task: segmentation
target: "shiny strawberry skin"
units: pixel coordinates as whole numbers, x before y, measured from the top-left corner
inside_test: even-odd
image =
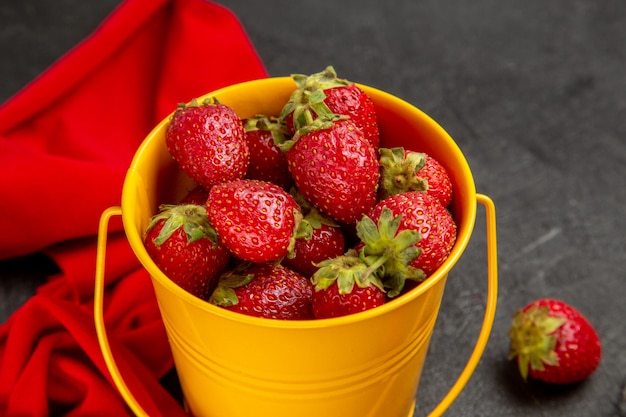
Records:
[[[363,288],[355,285],[350,293],[341,295],[336,281],[335,283],[323,290],[314,291],[313,296],[313,313],[316,319],[321,319],[339,317],[365,311],[384,304],[387,300],[384,292],[372,284]]]
[[[515,359],[522,375],[551,384],[567,384],[579,382],[586,379],[596,370],[600,363],[602,354],[601,341],[596,331],[586,317],[572,306],[560,300],[546,298],[536,300],[526,306],[515,314],[510,332],[511,342],[511,349],[510,358]],[[554,322],[547,327],[543,326],[548,320]],[[547,330],[544,334],[538,333],[542,327]],[[548,351],[544,350],[547,345],[551,347]]]
[[[144,245],[148,254],[162,272],[176,284],[193,295],[205,300],[215,286],[217,276],[227,267],[229,259],[229,253],[225,247],[205,236],[194,241],[185,230],[185,224],[181,223],[170,236],[161,243],[158,239],[169,217],[164,217],[154,221],[147,230],[144,236]],[[161,212],[167,215],[167,211]]]
[[[291,195],[277,185],[263,181],[243,179],[218,184],[211,188],[207,202],[207,211],[209,219],[215,228],[221,242],[235,255],[243,260],[253,262],[264,262],[277,261],[286,256],[293,247],[294,234],[302,217],[299,207]]]
[[[333,113],[348,116],[362,131],[366,139],[378,150],[380,142],[376,111],[372,100],[364,91],[355,84],[350,85],[330,88],[323,90],[327,97],[324,101],[328,107]]]
[[[421,254],[410,263],[411,267],[419,268],[428,276],[438,269],[448,257],[456,241],[456,225],[450,213],[440,202],[437,198],[424,192],[407,192],[388,197],[379,202],[372,210],[369,216],[377,223],[384,207],[390,208],[394,216],[402,215],[399,230],[410,229],[417,230],[421,235],[421,239],[417,242],[416,246],[421,249]]]
[[[348,118],[334,122],[330,128],[313,130],[300,136],[287,153],[288,165],[296,186],[303,196],[321,211],[341,222],[352,223],[360,219],[376,202],[376,194],[380,174],[376,150],[363,136],[362,132]]]
[[[166,144],[170,154],[180,167],[189,177],[200,185],[207,189],[220,182],[243,178],[249,165],[249,151],[242,122],[232,108],[222,104],[209,103],[182,107],[175,111],[166,132]]]
[[[248,146],[250,154],[250,163],[246,174],[246,178],[271,182],[280,186],[288,191],[293,183],[293,181],[289,172],[285,153],[279,148],[275,142],[274,135],[271,130],[258,128],[251,129],[247,128],[249,120],[244,121],[246,135],[245,136]]]
[[[253,276],[252,280],[243,286],[233,289],[237,298],[237,303],[229,306],[224,306],[226,309],[251,316],[283,320],[306,320],[313,319],[312,303],[313,286],[308,279],[281,265],[269,264],[252,264],[238,273],[243,274],[249,274]]]
[[[345,240],[341,228],[327,225],[322,223],[319,228],[314,229],[310,238],[301,237],[296,239],[293,258],[287,257],[283,259],[282,264],[308,278],[312,276],[318,268],[314,264],[333,257],[343,254],[345,250]]]
[[[431,194],[438,198],[444,207],[448,207],[452,201],[453,195],[452,183],[449,175],[447,171],[436,159],[429,155],[427,155],[425,161],[425,165],[417,172],[417,176],[427,180],[428,186],[427,193]]]

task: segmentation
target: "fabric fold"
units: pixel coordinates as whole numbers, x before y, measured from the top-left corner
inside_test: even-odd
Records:
[[[93,290],[96,261],[96,236],[100,214],[108,207],[119,205],[125,173],[136,150],[149,131],[181,102],[228,85],[268,76],[263,65],[238,18],[222,5],[203,0],[124,0],[93,33],[0,107],[0,229],[0,260],[44,251],[62,271],[51,278],[0,327],[0,414],[5,416],[90,415],[132,415],[108,374],[97,340],[93,314]],[[159,381],[172,371],[173,362],[149,275],[139,264],[125,238],[120,219],[113,219],[109,226],[106,260],[104,318],[113,354],[131,392],[150,415],[186,415],[183,407]]]

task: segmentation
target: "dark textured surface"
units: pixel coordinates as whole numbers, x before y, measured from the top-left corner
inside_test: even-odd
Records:
[[[450,0],[418,2],[328,1],[310,2],[231,0],[222,2],[238,14],[272,76],[316,72],[332,63],[341,76],[391,92],[418,106],[436,120],[454,137],[471,165],[478,191],[494,198],[498,213],[500,292],[498,310],[491,338],[475,374],[447,414],[453,416],[625,416],[624,389],[626,382],[626,315],[624,266],[626,140],[626,4],[623,0],[475,1]],[[604,359],[595,375],[583,384],[558,388],[522,383],[507,360],[508,342],[506,333],[514,311],[531,300],[546,296],[562,298],[581,310],[597,328],[604,344]],[[3,2],[0,8],[0,97],[3,101],[91,31],[118,1],[99,2],[26,0],[21,2]],[[462,369],[479,330],[485,299],[486,277],[484,211],[479,208],[476,228],[466,254],[451,273],[421,381],[416,416],[424,416],[440,400]],[[37,256],[0,263],[0,321],[23,301],[52,266]]]

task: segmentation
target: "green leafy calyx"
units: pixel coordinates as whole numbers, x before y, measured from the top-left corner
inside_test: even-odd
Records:
[[[158,235],[154,241],[157,246],[161,245],[169,239],[174,232],[182,227],[186,235],[188,242],[191,243],[203,238],[207,238],[216,245],[218,241],[217,233],[209,221],[205,207],[201,205],[191,204],[181,204],[179,205],[161,205],[159,208],[159,213],[153,216],[150,220],[147,231],[151,230],[154,226],[162,220],[164,220],[164,224]]]
[[[406,152],[404,148],[400,147],[394,148],[380,148],[381,181],[383,192],[388,196],[411,191],[426,191],[428,188],[428,181],[417,176],[418,172],[424,167],[426,159],[426,154],[412,151]]]
[[[408,278],[420,282],[427,277],[421,269],[409,265],[413,260],[421,254],[421,249],[415,245],[421,239],[421,235],[418,231],[411,229],[406,229],[399,231],[402,215],[393,216],[391,209],[385,207],[382,211],[377,224],[368,216],[363,217],[357,224],[356,229],[358,237],[364,243],[360,251],[360,256],[366,264],[372,266],[376,265],[378,273],[383,282],[389,297],[394,297],[400,294]]]
[[[510,342],[509,360],[517,358],[518,366],[522,378],[526,380],[530,369],[537,371],[544,371],[545,365],[558,366],[558,357],[555,351],[557,340],[555,332],[566,322],[566,318],[550,316],[550,309],[546,306],[532,306],[526,311],[517,311],[513,318],[512,326],[509,332]]]
[[[245,273],[246,269],[249,267],[250,263],[244,262],[235,268],[224,273],[220,277],[218,283],[208,301],[212,304],[224,307],[235,305],[239,303],[238,298],[234,289],[242,287],[250,283],[255,278],[254,274]]]
[[[333,67],[329,66],[324,71],[310,75],[292,74],[293,79],[297,87],[282,110],[279,119],[284,122],[290,114],[293,119],[293,127],[295,134],[292,138],[284,143],[281,147],[285,152],[303,135],[318,130],[329,129],[335,121],[348,118],[349,116],[334,114],[325,103],[326,95],[323,91],[330,88],[352,85],[352,83],[344,79],[339,79]]]
[[[289,191],[300,208],[303,215],[302,221],[300,222],[298,230],[296,234],[296,238],[302,238],[308,240],[311,238],[314,230],[319,229],[324,225],[332,227],[339,227],[339,224],[335,220],[321,212],[313,205],[294,187]]]
[[[324,290],[337,282],[338,292],[343,295],[351,293],[356,284],[358,287],[365,288],[373,284],[384,292],[384,286],[376,274],[376,267],[368,265],[363,261],[355,250],[349,250],[343,255],[323,261],[315,265],[319,268],[314,274],[311,279],[316,291]]]
[[[245,119],[244,128],[246,132],[259,131],[266,131],[271,133],[275,145],[280,147],[291,138],[290,137],[286,125],[278,118],[273,116],[269,116],[258,114],[246,120]]]

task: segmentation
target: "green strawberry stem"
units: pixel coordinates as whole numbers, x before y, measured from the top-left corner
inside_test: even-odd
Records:
[[[401,147],[393,148],[380,148],[381,184],[383,190],[386,196],[397,194],[410,191],[425,191],[429,188],[427,181],[417,176],[417,173],[424,167],[426,159],[426,155],[418,152],[409,152],[405,155],[405,149]]]
[[[291,188],[290,193],[298,205],[303,216],[295,236],[297,238],[304,238],[308,241],[311,237],[314,229],[318,229],[325,225],[332,227],[339,227],[339,224],[332,218],[322,213],[313,205],[294,187]]]
[[[278,145],[283,152],[288,152],[290,148],[294,145],[301,136],[319,130],[330,129],[336,121],[349,118],[348,116],[330,113],[314,119],[310,108],[306,108],[302,109],[302,113],[298,116],[301,120],[295,133],[291,138],[286,140]],[[296,127],[295,117],[294,119],[294,127]]]
[[[309,75],[297,74],[291,74],[298,88],[305,90],[315,90],[319,89],[322,90],[342,86],[348,86],[352,84],[349,80],[338,78],[336,71],[333,66],[327,66],[323,71]]]
[[[389,297],[394,297],[400,294],[408,278],[420,282],[426,278],[426,274],[421,269],[410,266],[412,261],[421,254],[421,249],[415,245],[421,239],[421,235],[417,230],[405,229],[398,232],[402,216],[400,215],[394,217],[392,211],[388,208],[384,208],[377,224],[369,217],[365,216],[357,224],[356,228],[358,236],[364,244],[360,252],[360,256],[366,264],[374,267],[381,276]]]
[[[513,318],[513,323],[509,334],[511,343],[509,356],[510,360],[517,357],[519,371],[523,379],[526,380],[530,369],[543,372],[545,365],[558,365],[558,358],[555,349],[557,339],[554,333],[568,320],[564,318],[551,316],[548,306],[534,306],[525,311],[518,311]]]
[[[285,142],[288,140],[289,136],[286,126],[276,117],[257,114],[245,121],[244,128],[245,132],[260,131],[266,131],[271,133],[275,145],[280,147]]]
[[[311,279],[317,290],[325,289],[336,281],[341,294],[350,293],[355,283],[361,287],[365,287],[372,283],[385,292],[391,298],[395,297],[401,293],[407,279],[421,281],[426,278],[424,272],[409,265],[422,251],[414,245],[421,239],[421,234],[417,230],[405,229],[398,232],[402,216],[394,216],[390,208],[384,208],[377,224],[369,217],[365,216],[356,224],[357,234],[363,243],[362,248],[358,252],[352,249],[341,256],[323,261],[317,264],[318,270]]]
[[[311,208],[302,219],[299,224],[295,234],[296,239],[302,238],[307,240],[311,239],[314,229],[320,229],[324,225],[335,227],[339,227],[338,223],[329,217],[322,214],[319,210],[315,208]]]
[[[189,108],[198,107],[202,105],[205,105],[220,104],[219,98],[215,97],[208,97],[204,98],[201,103],[196,97],[195,99],[195,97],[191,99],[189,103],[178,103],[177,106],[178,109],[182,109]]]
[[[365,288],[372,284],[379,288],[381,291],[385,291],[383,284],[375,273],[381,265],[369,265],[364,262],[355,250],[349,250],[343,255],[323,261],[315,265],[319,268],[311,278],[316,291],[324,290],[336,282],[338,287],[338,292],[343,295],[351,293],[355,284],[361,288]]]
[[[289,100],[282,110],[279,119],[283,123],[291,113],[293,119],[294,137],[279,146],[286,152],[300,136],[315,130],[331,128],[334,121],[347,118],[349,116],[334,114],[325,103],[326,95],[323,90],[331,88],[351,85],[352,83],[344,79],[339,79],[333,67],[329,66],[324,71],[310,75],[296,74],[291,75],[297,87],[291,95]]]
[[[214,96],[203,98],[202,105],[221,104],[221,102],[218,98]]]
[[[209,221],[206,210],[204,206],[192,204],[170,205],[163,204],[159,208],[159,213],[153,216],[150,220],[147,230],[151,229],[161,220],[165,220],[164,224],[155,241],[156,245],[159,246],[169,239],[172,234],[182,226],[190,243],[198,240],[202,238],[208,238],[216,245],[218,241],[217,233]]]
[[[368,267],[367,271],[365,271],[369,274],[373,274],[379,270],[380,268],[384,266],[387,261],[393,256],[393,248],[387,247],[384,252],[380,257],[376,258],[366,260],[363,255],[363,252],[360,252],[359,257]]]
[[[239,288],[244,286],[251,282],[254,278],[254,274],[242,274],[241,271],[245,270],[251,263],[245,262],[233,269],[222,274],[219,279],[217,286],[209,298],[209,302],[214,305],[226,307],[238,304],[239,300],[233,288]]]

